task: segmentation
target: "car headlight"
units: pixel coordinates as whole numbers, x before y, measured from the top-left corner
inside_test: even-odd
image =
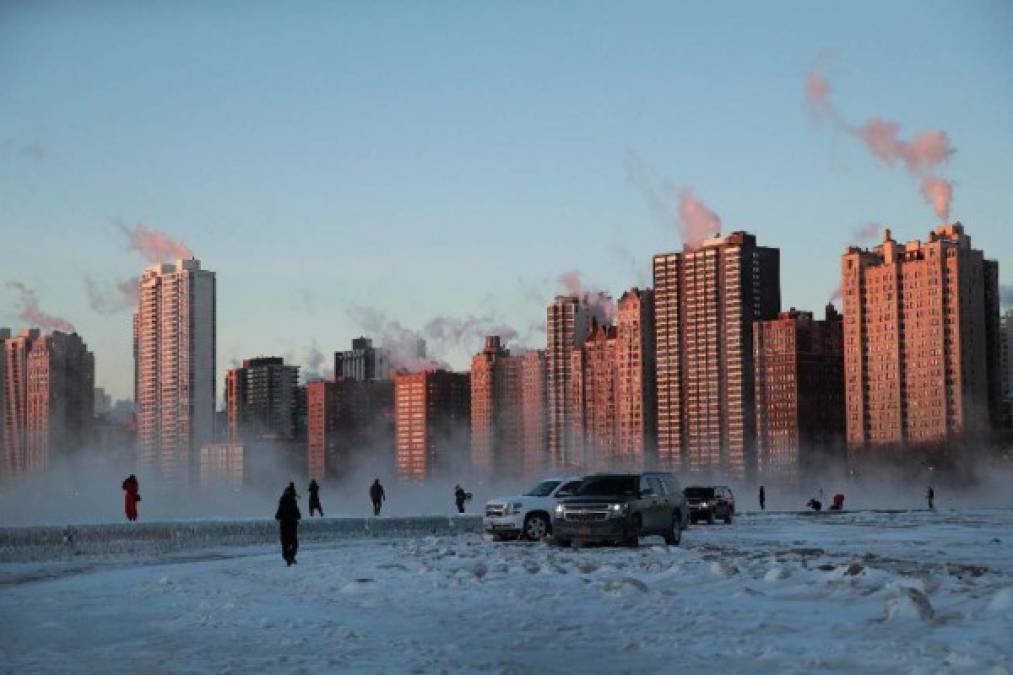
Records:
[[[703,508],[707,508],[709,506],[708,502],[704,501],[699,505]]]
[[[628,504],[622,503],[614,503],[609,505],[609,510],[612,515],[621,515],[626,513],[629,508]]]
[[[562,517],[564,513],[564,506],[561,504],[557,504],[555,507],[554,512],[556,516]]]

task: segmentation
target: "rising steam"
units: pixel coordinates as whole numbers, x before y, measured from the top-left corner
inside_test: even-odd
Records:
[[[931,130],[920,133],[908,141],[900,137],[901,124],[895,121],[874,117],[859,125],[848,123],[829,99],[831,87],[824,70],[833,55],[830,50],[823,50],[817,55],[806,78],[805,93],[812,118],[818,121],[828,121],[835,129],[860,141],[869,152],[887,166],[901,165],[913,176],[920,179],[920,189],[924,198],[932,207],[937,216],[948,221],[953,194],[953,186],[950,181],[939,176],[937,171],[940,166],[948,162],[955,152],[948,135],[944,130]]]
[[[132,250],[137,252],[151,263],[158,263],[193,257],[193,252],[184,244],[164,233],[139,222],[133,228],[118,222],[118,227],[128,239],[128,250]]]
[[[18,314],[19,318],[24,321],[31,327],[37,327],[43,330],[58,331],[73,333],[75,329],[72,323],[60,317],[43,312],[39,307],[37,297],[34,291],[21,283],[12,281],[5,284],[18,292],[21,307]]]
[[[589,306],[593,314],[601,323],[610,323],[615,317],[617,313],[617,305],[607,292],[590,287],[584,284],[581,273],[575,269],[562,274],[558,279],[559,284],[565,294],[582,298]]]
[[[134,309],[137,304],[139,278],[135,276],[119,281],[111,288],[104,288],[92,278],[86,277],[85,282],[91,308],[96,312],[103,315],[109,315]]]
[[[676,226],[679,231],[684,248],[694,250],[700,247],[705,239],[719,233],[722,225],[720,217],[697,198],[692,187],[686,186],[678,188],[668,180],[659,179],[652,170],[636,153],[629,151],[626,157],[627,180],[639,189],[653,217],[667,227]]]

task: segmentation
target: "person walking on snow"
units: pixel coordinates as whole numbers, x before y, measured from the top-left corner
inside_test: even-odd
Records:
[[[934,491],[932,487],[928,486],[926,493],[926,497],[929,510],[934,510]]]
[[[470,498],[470,494],[464,491],[464,490],[458,483],[455,487],[455,502],[459,513],[461,514],[465,513],[465,502]]]
[[[131,474],[123,481],[122,486],[124,493],[124,501],[125,515],[129,521],[136,521],[138,517],[137,502],[141,501],[141,497],[139,493],[139,484],[135,475]]]
[[[765,510],[765,489],[762,484],[759,488],[759,503],[761,511]]]
[[[297,502],[297,497],[293,483],[290,483],[281,496],[275,516],[275,519],[279,521],[282,556],[288,566],[297,563],[296,558],[298,547],[298,526],[301,515]]]
[[[374,516],[379,516],[383,502],[385,499],[385,493],[384,489],[380,483],[377,477],[374,482],[370,487],[369,492],[374,512]]]
[[[310,482],[308,487],[309,495],[309,504],[310,516],[313,516],[314,511],[317,511],[322,518],[324,515],[319,497],[319,486],[315,479]]]

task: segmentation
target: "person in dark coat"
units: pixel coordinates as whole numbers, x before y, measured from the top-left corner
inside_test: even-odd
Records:
[[[324,515],[319,497],[319,486],[315,479],[310,482],[308,487],[309,495],[309,504],[310,516],[312,517],[316,510],[319,514],[322,518]]]
[[[122,486],[124,493],[124,501],[125,515],[129,521],[136,521],[138,517],[137,503],[142,500],[139,491],[139,484],[135,475],[131,474],[123,481]]]
[[[294,484],[290,483],[281,496],[275,517],[279,522],[283,558],[289,566],[297,563],[296,558],[298,547],[298,526],[301,515],[297,502],[297,497]]]
[[[464,490],[459,484],[455,486],[455,502],[459,513],[465,513],[465,504],[468,499],[470,499],[470,494],[464,491]]]
[[[929,510],[934,510],[934,492],[933,487],[929,486],[926,492],[926,497]]]
[[[759,488],[759,503],[761,511],[765,510],[765,489],[762,484]]]
[[[369,492],[375,516],[379,516],[383,502],[385,501],[385,492],[378,478],[377,478],[370,487]]]

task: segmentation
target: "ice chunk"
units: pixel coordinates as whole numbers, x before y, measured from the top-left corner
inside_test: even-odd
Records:
[[[885,603],[886,621],[903,620],[915,620],[928,621],[934,618],[935,613],[927,595],[917,588],[902,586],[895,586],[892,597],[888,597]]]

